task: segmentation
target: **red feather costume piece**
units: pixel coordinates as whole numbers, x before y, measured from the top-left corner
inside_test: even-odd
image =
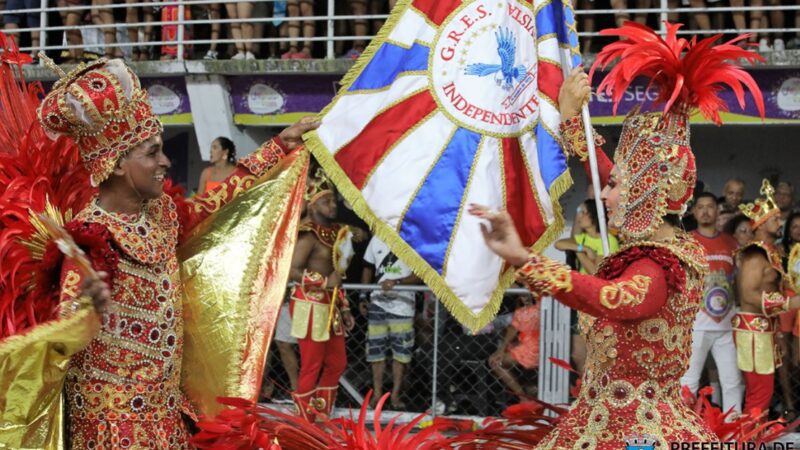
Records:
[[[39,83],[27,85],[22,77],[22,65],[30,62],[30,57],[19,52],[13,39],[0,34],[0,45],[4,49],[0,61],[0,124],[0,186],[4,187],[0,195],[0,251],[0,339],[20,333],[38,324],[53,318],[58,302],[57,278],[55,288],[48,289],[48,269],[57,269],[61,255],[53,255],[45,261],[47,238],[37,228],[31,213],[44,213],[62,224],[87,205],[95,191],[90,185],[87,171],[80,162],[77,144],[67,138],[49,139],[35,116],[42,90]]]
[[[370,431],[366,422],[370,391],[365,399],[357,419],[351,417],[327,420],[314,424],[297,415],[284,413],[237,398],[218,398],[219,402],[230,407],[212,419],[205,418],[196,424],[202,430],[192,438],[192,443],[201,449],[247,450],[260,448],[274,450],[395,450],[482,449],[486,450],[531,448],[553,429],[559,418],[543,416],[545,408],[561,415],[565,409],[534,401],[512,406],[505,411],[502,418],[488,418],[478,427],[471,421],[456,421],[445,418],[435,418],[429,426],[421,427],[425,414],[420,414],[406,424],[398,425],[396,416],[383,428],[380,423],[381,411],[390,394],[385,394],[378,403],[374,412],[374,432]]]
[[[614,112],[630,84],[639,76],[647,77],[658,92],[656,104],[663,104],[665,114],[677,106],[683,105],[697,109],[708,119],[718,125],[722,124],[719,111],[727,111],[727,105],[718,95],[724,86],[731,87],[741,107],[745,106],[745,94],[743,86],[748,88],[762,117],[764,116],[764,104],[761,92],[754,80],[736,61],[743,60],[751,64],[765,60],[757,53],[740,48],[736,44],[747,39],[750,35],[742,35],[718,45],[714,45],[723,35],[716,35],[697,41],[696,36],[689,40],[677,37],[677,32],[682,25],[666,23],[667,34],[665,39],[648,27],[634,22],[626,22],[623,27],[603,30],[599,34],[607,36],[617,36],[624,39],[608,45],[599,53],[590,73],[590,78],[597,68],[605,69],[614,61],[619,60],[599,86],[598,91],[610,95],[614,103]]]

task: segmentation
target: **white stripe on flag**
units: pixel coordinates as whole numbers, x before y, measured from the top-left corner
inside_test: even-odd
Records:
[[[420,125],[393,148],[390,152],[376,168],[362,191],[363,196],[376,216],[394,228],[398,226],[398,220],[427,173],[450,138],[456,127],[443,113],[436,113]]]
[[[425,88],[428,82],[428,77],[424,75],[400,76],[388,90],[362,94],[353,94],[341,96],[324,116],[322,124],[318,131],[318,136],[327,149],[334,154],[363,131],[370,121],[383,110],[393,105],[412,94]]]
[[[527,160],[530,168],[538,199],[544,213],[548,225],[554,222],[554,214],[549,194],[541,174],[538,157],[538,152],[536,140],[534,133],[527,133],[520,137],[520,142],[522,149],[523,155]]]
[[[467,213],[466,209],[470,203],[484,204],[493,209],[497,209],[503,206],[502,168],[499,163],[501,150],[499,140],[485,136],[464,202],[459,224],[455,232],[446,264],[445,281],[470,309],[477,314],[484,307],[496,287],[502,266],[502,260],[498,257],[485,245],[480,229],[481,220]]]
[[[393,29],[388,38],[389,40],[403,45],[409,47],[417,40],[424,43],[430,44],[436,36],[436,30],[427,23],[425,19],[416,10],[408,9],[396,24]]]
[[[559,43],[556,36],[553,35],[545,39],[538,42],[537,47],[537,51],[539,58],[548,59],[552,61],[561,62],[561,56]]]

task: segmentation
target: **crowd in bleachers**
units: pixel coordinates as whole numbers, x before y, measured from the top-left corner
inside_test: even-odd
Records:
[[[187,2],[184,7],[184,25],[178,25],[179,8],[175,3],[144,0],[58,0],[46,3],[50,7],[70,7],[74,9],[46,12],[47,39],[48,47],[63,45],[72,47],[54,53],[55,58],[68,63],[104,56],[123,57],[132,61],[176,58],[179,47],[176,43],[182,33],[184,41],[203,41],[183,46],[185,59],[222,59],[245,60],[273,58],[292,59],[322,58],[326,56],[328,2],[309,0],[285,0],[226,3]],[[333,14],[349,18],[334,20],[335,54],[344,59],[356,59],[385,21],[379,16],[388,14],[397,0],[342,0],[335,2]],[[668,14],[669,20],[685,23],[692,30],[792,29],[800,27],[800,11],[783,9],[709,12],[698,11]],[[659,0],[572,0],[577,10],[615,10],[614,14],[580,14],[580,32],[593,32],[631,20],[658,27],[659,14],[627,11],[661,7]],[[41,23],[40,0],[4,0],[0,5],[1,11],[34,10],[28,12],[3,14],[4,30],[12,33],[18,29],[38,28]],[[668,8],[768,7],[797,5],[791,0],[668,0]],[[758,45],[761,52],[800,48],[800,33],[790,32],[755,32],[748,42]],[[24,47],[37,48],[40,44],[40,32],[16,32]],[[606,41],[587,36],[581,42],[584,53],[596,52]],[[49,29],[58,26],[73,27],[69,29]],[[139,25],[120,27],[122,23]]]

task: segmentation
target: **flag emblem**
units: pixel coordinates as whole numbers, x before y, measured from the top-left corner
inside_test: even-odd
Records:
[[[432,91],[438,104],[451,121],[475,132],[500,137],[515,137],[535,127],[539,111],[536,84],[537,65],[536,60],[535,19],[531,9],[514,0],[501,4],[494,0],[478,0],[464,5],[449,16],[438,31],[431,57]]]

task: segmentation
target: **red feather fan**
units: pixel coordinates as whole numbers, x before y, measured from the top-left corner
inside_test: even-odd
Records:
[[[61,222],[84,207],[95,191],[89,186],[89,177],[80,161],[76,144],[67,138],[49,139],[37,120],[36,113],[42,88],[39,83],[28,85],[22,77],[22,65],[30,62],[30,57],[20,53],[13,39],[0,34],[0,42],[3,52],[0,56],[0,187],[0,296],[0,339],[19,333],[52,317],[57,303],[56,295],[42,296],[43,290],[34,288],[37,281],[34,277],[43,272],[42,260],[47,242],[31,221],[31,213],[45,213]]]
[[[614,104],[614,113],[629,85],[639,76],[647,77],[658,92],[657,104],[664,104],[664,114],[675,108],[699,109],[703,116],[717,124],[721,124],[720,111],[727,111],[727,105],[717,96],[725,85],[733,90],[741,108],[745,106],[745,87],[749,90],[755,101],[760,115],[764,118],[764,104],[761,92],[753,78],[743,69],[736,64],[739,59],[752,64],[765,60],[755,52],[740,48],[737,44],[750,36],[743,35],[718,45],[713,45],[723,35],[716,35],[697,41],[696,36],[689,40],[677,37],[677,31],[683,25],[666,23],[666,39],[647,26],[627,21],[622,27],[604,30],[599,33],[606,36],[619,36],[621,40],[606,46],[598,55],[590,73],[590,78],[597,68],[606,69],[612,62],[618,61],[601,83],[597,91],[611,96]]]

